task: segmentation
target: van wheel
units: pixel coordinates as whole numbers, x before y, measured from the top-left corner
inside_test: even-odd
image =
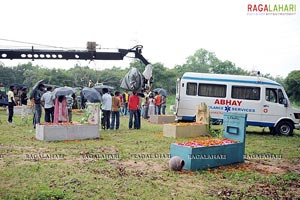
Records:
[[[290,122],[286,121],[282,121],[280,122],[276,125],[275,129],[277,133],[278,134],[288,136],[292,136],[293,134],[293,129],[294,129],[292,124]]]

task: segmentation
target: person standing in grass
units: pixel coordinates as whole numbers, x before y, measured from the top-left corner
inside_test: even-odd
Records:
[[[68,113],[67,104],[67,100],[65,96],[58,96],[55,101],[54,112],[54,123],[59,123],[68,122]]]
[[[165,95],[162,95],[161,102],[162,115],[165,115],[166,113],[166,107],[167,99]]]
[[[119,129],[120,121],[120,113],[121,101],[119,95],[120,97],[120,93],[121,92],[117,91],[115,92],[115,96],[112,97],[112,107],[111,122],[110,129],[113,130],[114,130],[114,126],[115,127],[117,131]]]
[[[121,106],[119,110],[120,114],[123,115],[123,111],[124,103],[123,96],[119,91],[119,95],[118,96],[120,100]]]
[[[150,93],[149,98],[149,105],[148,112],[148,116],[153,115],[155,115],[155,100],[153,94],[154,93]]]
[[[146,96],[145,99],[143,106],[144,106],[144,110],[143,117],[144,119],[148,119],[149,118],[148,114],[149,108],[149,96]]]
[[[110,128],[110,115],[112,107],[112,96],[108,93],[108,89],[107,88],[103,88],[103,93],[104,93],[102,97],[103,102],[102,103],[102,109],[103,115],[102,126],[105,131],[105,129],[109,130]]]
[[[123,115],[127,115],[128,105],[129,99],[129,95],[127,89],[123,95],[123,104],[124,102],[123,107]]]
[[[36,124],[39,124],[40,122],[40,120],[42,112],[41,99],[45,86],[42,84],[41,84],[37,87],[39,88],[35,90],[33,95],[34,107],[34,113],[33,122],[34,128],[36,128]]]
[[[130,113],[129,120],[129,129],[132,129],[133,123],[133,119],[134,121],[134,129],[139,129],[140,127],[138,117],[139,98],[137,95],[138,94],[134,91],[133,91],[129,98],[128,106],[129,108],[129,115]]]
[[[8,122],[11,123],[13,122],[14,106],[16,105],[14,95],[14,86],[10,86],[10,91],[7,93],[8,97]]]
[[[28,116],[27,109],[27,99],[28,101],[27,92],[27,88],[22,88],[21,101],[22,110],[21,111],[21,119],[23,120],[27,120]]]
[[[155,102],[155,113],[156,115],[160,115],[161,113],[161,95],[157,92],[155,92],[155,98],[154,96]]]
[[[67,102],[68,116],[68,121],[71,122],[72,122],[72,109],[74,102],[75,96],[74,92],[72,95],[68,95],[66,96]]]
[[[43,106],[45,111],[45,115],[44,118],[45,122],[53,123],[54,119],[54,102],[55,98],[52,93],[53,88],[52,87],[48,87],[47,90],[47,92],[42,95],[41,100]]]

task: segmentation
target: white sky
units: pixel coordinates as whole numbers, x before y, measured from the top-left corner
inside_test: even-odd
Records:
[[[269,73],[273,76],[281,76],[286,77],[291,70],[300,70],[300,0],[163,0],[81,0],[51,0],[46,1],[34,0],[2,0],[0,6],[0,13],[1,25],[0,38],[64,47],[85,48],[87,41],[95,41],[103,48],[121,48],[128,49],[137,44],[143,45],[143,55],[151,63],[162,62],[167,68],[172,68],[177,64],[184,64],[187,57],[193,55],[197,49],[203,48],[215,53],[218,58],[224,61],[229,60],[246,70],[259,70],[263,73]],[[247,3],[287,3],[297,4],[297,14],[290,16],[253,16],[247,15]],[[32,63],[47,67],[66,68],[73,67],[76,63],[83,66],[87,65],[99,69],[107,67],[128,65],[131,60],[125,57],[125,61],[98,61],[89,63],[85,61],[36,61]],[[1,60],[7,67],[21,63],[26,63],[30,60]],[[0,40],[0,48],[17,45],[24,45]]]

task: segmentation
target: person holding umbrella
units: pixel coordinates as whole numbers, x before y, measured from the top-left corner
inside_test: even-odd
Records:
[[[37,89],[33,92],[34,111],[33,124],[34,128],[36,128],[36,124],[40,123],[40,120],[42,112],[41,99],[44,89],[44,84],[39,84]]]
[[[67,105],[68,106],[67,100],[67,96],[75,93],[75,89],[67,86],[63,86],[65,87],[60,87],[55,89],[52,94],[52,95],[56,97],[54,108],[54,123],[68,122],[69,118],[68,111]],[[72,101],[71,103],[73,104],[73,98]],[[72,105],[71,106],[72,108]]]
[[[54,112],[54,123],[57,123],[68,122],[68,117],[67,102],[66,97],[63,95],[61,95],[57,97],[55,101]]]

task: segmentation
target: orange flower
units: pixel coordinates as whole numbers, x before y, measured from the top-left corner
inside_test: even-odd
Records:
[[[200,140],[194,140],[186,142],[177,143],[178,145],[183,146],[188,146],[194,148],[194,147],[198,147],[215,146],[231,144],[239,142],[238,141],[226,138],[219,139],[215,139],[211,138],[212,139]]]

